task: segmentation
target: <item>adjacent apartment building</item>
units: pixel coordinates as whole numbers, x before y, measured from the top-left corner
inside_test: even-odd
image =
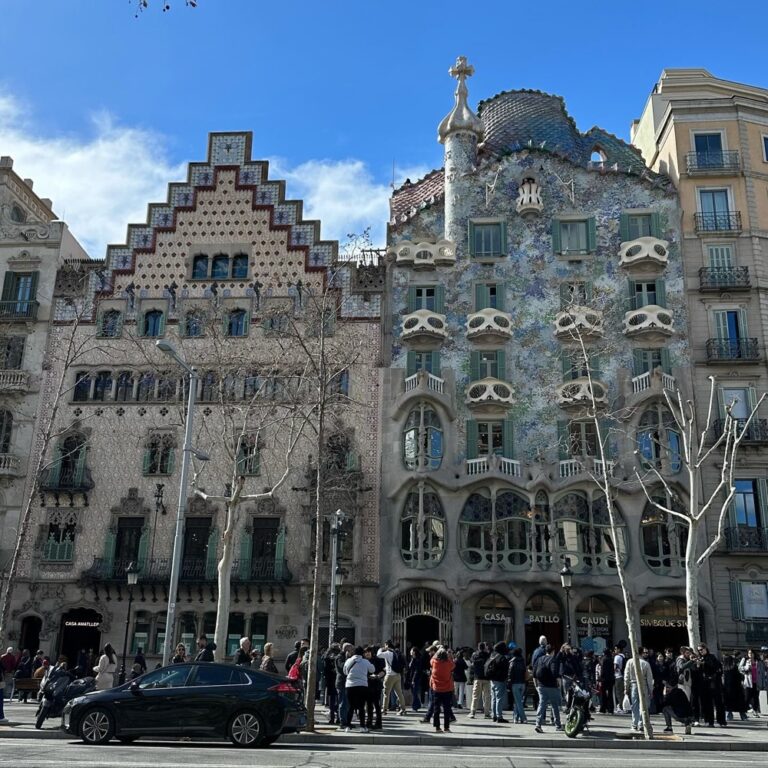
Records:
[[[709,392],[709,376],[717,377],[718,419],[722,419],[724,405],[735,401],[735,416],[746,419],[761,393],[768,391],[768,373],[766,369],[768,250],[768,90],[717,78],[704,69],[664,69],[649,96],[641,117],[632,124],[632,141],[641,152],[649,168],[668,175],[678,187],[682,214],[681,250],[684,266],[695,394],[700,424],[705,423]],[[737,465],[736,497],[729,516],[724,546],[711,558],[710,571],[720,646],[729,648],[768,644],[768,412],[763,407],[749,426]],[[705,493],[710,493],[719,475],[716,467],[709,467],[702,479]],[[717,521],[711,520],[710,535]]]
[[[570,632],[574,642],[597,649],[627,635],[615,558],[624,558],[637,602],[644,643],[660,648],[686,638],[680,560],[684,532],[671,520],[661,519],[633,478],[657,466],[683,504],[686,494],[674,429],[663,402],[664,389],[690,392],[688,327],[677,192],[666,176],[647,170],[639,151],[602,129],[579,131],[560,97],[529,90],[506,91],[480,103],[476,114],[468,104],[467,81],[474,69],[461,57],[449,73],[458,80],[454,107],[437,128],[444,149],[445,166],[393,192],[388,236],[389,289],[382,319],[390,367],[384,371],[382,417],[381,579],[384,632],[415,643],[441,638],[456,644],[513,639],[531,651],[542,633],[557,644]],[[592,476],[608,476],[622,522],[619,553],[611,545],[605,499]],[[595,425],[588,413],[594,399],[610,437],[606,462],[598,456]],[[709,586],[701,585],[706,637],[715,638],[715,610]],[[566,563],[574,573],[571,593],[564,594],[559,575]]]

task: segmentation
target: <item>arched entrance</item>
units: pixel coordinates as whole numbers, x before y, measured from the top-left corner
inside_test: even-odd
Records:
[[[513,639],[514,631],[513,606],[504,596],[496,592],[490,592],[482,596],[478,602],[475,612],[475,643],[482,641],[492,645],[501,641],[508,642]]]
[[[677,651],[681,645],[687,645],[688,641],[686,604],[684,599],[675,597],[654,599],[640,609],[640,624],[641,642],[643,646],[659,651],[671,647]]]
[[[434,591],[426,589],[413,589],[398,595],[393,602],[392,635],[402,648],[408,645],[417,645],[422,648],[424,643],[439,640],[447,644],[452,643],[452,606],[450,600]]]
[[[34,655],[40,648],[40,635],[42,628],[42,620],[36,616],[26,616],[21,623],[19,648],[23,649],[27,649]]]
[[[530,597],[525,606],[525,645],[526,651],[529,656],[538,644],[540,635],[546,636],[548,643],[557,649],[562,644],[564,635],[562,615],[562,608],[558,600],[548,593],[536,593]]]
[[[101,638],[100,626],[102,622],[102,615],[91,609],[78,608],[65,613],[62,617],[59,653],[65,655],[71,664],[75,664],[77,660],[79,651],[83,649],[88,653],[98,652],[100,648]]]
[[[576,634],[579,647],[584,651],[593,651],[597,654],[602,654],[608,644],[612,642],[613,635],[612,614],[609,606],[603,599],[597,596],[592,596],[579,603],[576,607]]]

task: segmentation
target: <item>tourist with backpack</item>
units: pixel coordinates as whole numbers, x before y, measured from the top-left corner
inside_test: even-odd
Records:
[[[491,654],[486,662],[484,670],[486,679],[490,681],[491,689],[491,709],[493,722],[500,723],[509,723],[503,717],[503,709],[506,702],[506,683],[509,666],[507,655],[508,648],[505,642],[501,641],[494,646]]]
[[[377,657],[384,660],[385,666],[385,672],[383,689],[382,708],[383,715],[387,715],[391,695],[393,690],[397,698],[399,714],[403,716],[407,713],[401,678],[405,668],[405,662],[397,644],[389,639],[377,653]]]
[[[473,718],[482,701],[482,707],[486,718],[491,719],[491,686],[490,682],[485,675],[485,665],[490,655],[484,642],[480,642],[470,660],[470,665],[474,682],[472,688],[472,697],[470,707],[469,718]]]
[[[561,675],[559,662],[552,649],[551,645],[547,645],[544,654],[538,656],[533,671],[535,681],[536,679],[539,695],[539,702],[536,719],[535,732],[544,733],[542,726],[546,719],[547,708],[551,707],[557,730],[563,730],[560,718],[560,707],[561,703],[560,684]]]

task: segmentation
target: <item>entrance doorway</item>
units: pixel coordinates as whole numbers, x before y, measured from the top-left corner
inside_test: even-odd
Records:
[[[414,646],[422,650],[427,642],[430,644],[434,641],[440,639],[440,623],[436,617],[425,615],[410,616],[406,621],[406,646]]]
[[[60,654],[65,655],[72,666],[77,662],[79,652],[82,648],[89,654],[98,652],[100,648],[101,633],[99,628],[102,622],[102,615],[91,609],[77,608],[63,615],[61,627]]]
[[[478,601],[475,613],[475,643],[484,642],[491,647],[498,642],[508,642],[514,639],[513,628],[513,607],[507,599],[498,593],[492,592],[486,594]]]
[[[20,640],[19,648],[28,649],[33,656],[40,648],[40,634],[42,627],[42,621],[39,617],[33,616],[28,616],[23,619],[21,623]]]
[[[530,597],[525,608],[525,651],[528,658],[539,643],[539,637],[543,635],[547,638],[547,642],[555,649],[559,649],[563,642],[564,635],[562,617],[562,608],[559,602],[549,594],[539,593]]]
[[[680,646],[688,644],[687,617],[685,600],[678,598],[659,598],[648,603],[640,611],[641,642],[643,646],[658,651],[662,651],[667,647],[671,647],[677,652]]]

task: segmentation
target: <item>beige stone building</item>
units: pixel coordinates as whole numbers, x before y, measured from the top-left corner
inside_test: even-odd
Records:
[[[761,393],[767,391],[766,344],[768,337],[768,305],[766,301],[768,238],[768,89],[722,80],[702,69],[664,69],[646,103],[642,116],[632,126],[632,142],[640,149],[650,169],[669,174],[678,187],[682,214],[682,249],[685,271],[692,361],[699,418],[705,420],[709,391],[708,376],[717,376],[718,419],[722,419],[725,404],[737,399],[736,415],[746,417]],[[750,425],[737,466],[737,492],[727,527],[725,544],[713,557],[710,564],[710,579],[720,646],[726,648],[768,644],[768,475],[768,410],[761,407],[757,420]],[[718,471],[712,467],[702,478],[706,495],[717,483]]]
[[[57,272],[64,264],[87,260],[88,256],[69,231],[65,223],[56,219],[50,199],[40,198],[33,189],[33,180],[21,178],[13,169],[13,160],[3,156],[0,160],[0,280],[3,286],[0,301],[0,585],[4,582],[17,538],[19,514],[26,497],[25,488],[32,446],[35,418],[38,414],[42,364],[47,340],[53,291]]]
[[[183,440],[187,379],[173,361],[154,347],[160,338],[171,342],[185,360],[199,370],[193,441],[211,460],[196,463],[197,487],[221,497],[237,475],[245,476],[245,494],[268,489],[284,471],[287,436],[295,425],[289,403],[301,403],[310,365],[290,341],[290,328],[302,328],[312,349],[313,327],[324,322],[329,359],[337,367],[331,384],[335,398],[326,423],[326,469],[344,479],[324,495],[324,514],[339,508],[348,516],[340,556],[345,575],[339,602],[338,632],[354,639],[375,636],[378,617],[378,405],[379,317],[383,280],[379,265],[341,259],[337,242],[320,239],[320,223],[303,218],[301,201],[287,199],[284,182],[268,178],[268,163],[251,159],[251,135],[247,133],[211,134],[206,161],[190,164],[186,181],[170,184],[166,202],[150,204],[146,223],[129,225],[125,245],[109,246],[105,263],[92,263],[87,271],[64,269],[58,275],[43,409],[62,396],[55,441],[49,446],[12,608],[11,634],[29,646],[72,655],[108,641],[121,648],[127,608],[126,567],[133,561],[140,571],[129,629],[129,649],[143,647],[153,665],[162,653]],[[258,647],[271,639],[280,657],[309,632],[313,554],[313,500],[318,456],[310,424],[289,461],[289,477],[271,500],[243,503],[235,534],[227,647],[217,657],[231,654],[244,634]],[[174,638],[191,648],[198,632],[214,633],[217,561],[221,557],[224,504],[195,497],[189,490]],[[330,582],[328,521],[323,536],[324,583]],[[330,311],[320,319],[315,309],[319,298],[328,298]],[[76,360],[63,354],[74,333]],[[323,596],[322,625],[328,624],[327,591]],[[67,370],[61,393],[55,387],[63,367]]]

